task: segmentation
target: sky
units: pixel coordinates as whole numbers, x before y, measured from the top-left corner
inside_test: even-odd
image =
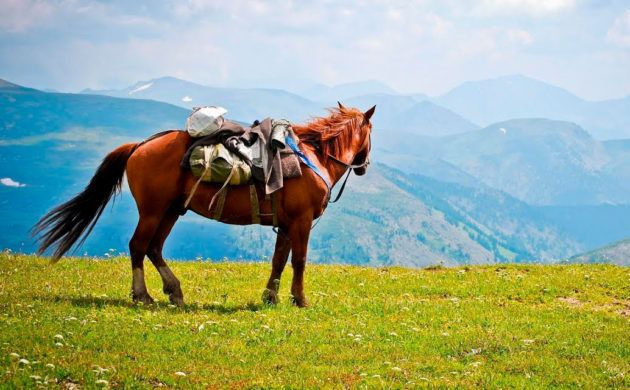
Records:
[[[581,0],[462,0],[266,1],[250,0],[210,1],[191,0],[187,1],[0,0],[0,78],[28,86],[74,92],[87,88],[98,89],[123,88],[137,82],[164,76],[172,76],[207,85],[222,86],[293,88],[315,82],[331,85],[364,80],[379,80],[404,93],[423,93],[436,97],[463,82],[516,74],[523,74],[564,88],[586,99],[599,100],[630,95],[630,1]]]

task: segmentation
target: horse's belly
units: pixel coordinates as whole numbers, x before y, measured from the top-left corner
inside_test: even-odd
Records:
[[[254,223],[254,217],[255,207],[253,213],[249,185],[234,186],[230,186],[225,189],[226,192],[223,207],[218,214],[216,209],[220,206],[220,196],[218,196],[210,206],[212,199],[220,188],[220,185],[200,183],[188,207],[192,211],[207,218],[214,219],[227,224],[244,225],[248,225]],[[262,225],[273,225],[271,201],[266,199],[258,188],[257,195],[259,208],[258,213]],[[195,180],[191,177],[187,186],[186,196],[188,197]]]

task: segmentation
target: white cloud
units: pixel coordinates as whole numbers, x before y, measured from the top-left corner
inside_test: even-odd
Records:
[[[181,100],[184,102],[189,103],[187,102],[192,102],[193,99],[189,96],[184,96]]]
[[[26,185],[13,180],[13,179],[6,177],[8,178],[1,178],[0,180],[0,184],[1,184],[8,187],[13,187],[17,188],[21,187],[25,187]]]
[[[542,16],[559,12],[571,9],[575,6],[575,0],[482,0],[476,8],[478,13],[493,16],[500,14],[527,14],[533,16]]]
[[[610,28],[607,33],[607,37],[608,41],[623,47],[630,47],[630,9],[624,12],[621,16],[617,17]]]
[[[5,31],[11,33],[19,33],[36,26],[51,17],[54,11],[54,7],[46,1],[34,0],[0,0],[0,31]]]
[[[528,31],[519,29],[511,29],[506,32],[509,41],[517,44],[526,45],[531,45],[534,41],[533,37]]]
[[[208,0],[172,0],[164,2],[105,2],[94,0],[0,0],[0,66],[4,78],[29,86],[75,91],[90,87],[97,89],[123,88],[143,80],[165,76],[173,76],[209,85],[249,86],[258,82],[273,86],[271,80],[296,79],[334,84],[375,78],[405,92],[441,93],[463,81],[514,73],[524,73],[552,81],[560,80],[568,89],[597,91],[598,97],[627,94],[630,76],[626,70],[630,64],[628,6],[620,3],[606,5],[574,0],[417,0],[363,0],[354,4],[324,0],[311,2],[242,0],[223,2]],[[600,35],[611,27],[606,41]],[[602,67],[601,56],[611,59]]]

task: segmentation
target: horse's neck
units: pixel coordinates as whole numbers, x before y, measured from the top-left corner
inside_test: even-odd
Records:
[[[317,157],[319,164],[326,172],[331,181],[331,186],[334,186],[343,176],[347,171],[348,168],[337,162],[328,156],[327,158],[320,153],[314,153]],[[341,156],[334,156],[342,161],[351,161],[350,154],[346,151],[345,151],[339,155]]]

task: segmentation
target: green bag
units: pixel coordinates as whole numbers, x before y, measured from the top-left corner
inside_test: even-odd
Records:
[[[250,166],[245,163],[240,157],[232,153],[222,144],[219,143],[215,145],[200,146],[193,149],[189,160],[192,173],[195,178],[201,178],[201,181],[224,184],[229,180],[229,185],[239,185],[249,183],[252,175]]]

